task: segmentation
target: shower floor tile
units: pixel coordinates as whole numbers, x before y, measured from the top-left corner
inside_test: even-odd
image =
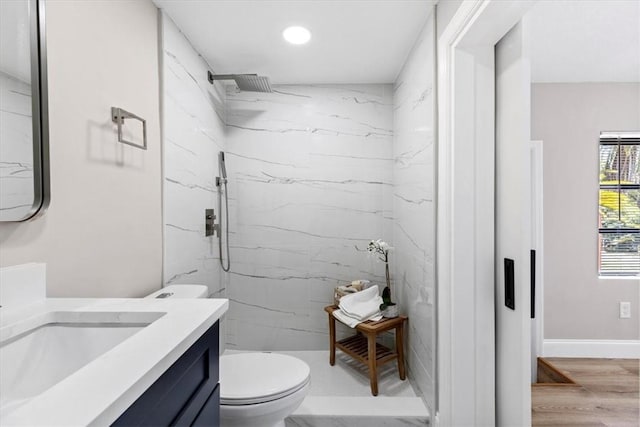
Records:
[[[423,401],[416,393],[409,380],[399,380],[396,364],[392,363],[381,367],[378,373],[379,393],[378,397],[371,396],[368,374],[364,366],[338,351],[336,355],[336,362],[334,366],[329,366],[329,351],[279,351],[278,353],[291,355],[305,361],[311,368],[311,385],[309,394],[302,404],[286,421],[286,427],[347,427],[374,426],[378,427],[389,426],[423,426],[428,424],[429,412]],[[241,351],[227,350],[225,354],[237,353]]]
[[[314,396],[333,396],[372,397],[367,368],[363,365],[340,351],[336,351],[336,362],[334,366],[329,365],[329,351],[282,351],[281,353],[296,357],[304,361],[310,366],[312,375],[311,387],[309,395]],[[379,368],[378,375],[379,396],[396,397],[417,397],[416,393],[408,380],[403,381],[399,379],[396,363],[389,363]]]

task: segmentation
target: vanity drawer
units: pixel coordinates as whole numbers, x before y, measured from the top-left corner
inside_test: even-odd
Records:
[[[219,377],[219,362],[218,358],[219,344],[219,325],[217,323],[206,332],[153,384],[111,425],[116,426],[189,426],[193,424],[210,402],[218,383]],[[209,416],[208,426],[217,426],[219,422],[212,423]]]

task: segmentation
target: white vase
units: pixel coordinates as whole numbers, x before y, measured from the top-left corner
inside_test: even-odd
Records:
[[[393,318],[398,317],[398,306],[396,305],[391,305],[393,306],[388,306],[382,313],[383,317],[388,318]]]

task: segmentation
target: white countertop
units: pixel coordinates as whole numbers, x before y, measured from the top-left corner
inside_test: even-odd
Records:
[[[59,426],[110,425],[150,386],[210,327],[228,310],[228,300],[224,299],[66,299],[49,298],[16,308],[0,308],[0,327],[6,331],[11,325],[54,312],[101,312],[166,313],[149,325],[44,392],[1,417],[0,425]]]

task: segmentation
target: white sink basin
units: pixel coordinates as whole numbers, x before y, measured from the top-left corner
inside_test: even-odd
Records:
[[[51,312],[0,328],[0,413],[8,413],[65,379],[164,315],[166,313],[150,312]]]

